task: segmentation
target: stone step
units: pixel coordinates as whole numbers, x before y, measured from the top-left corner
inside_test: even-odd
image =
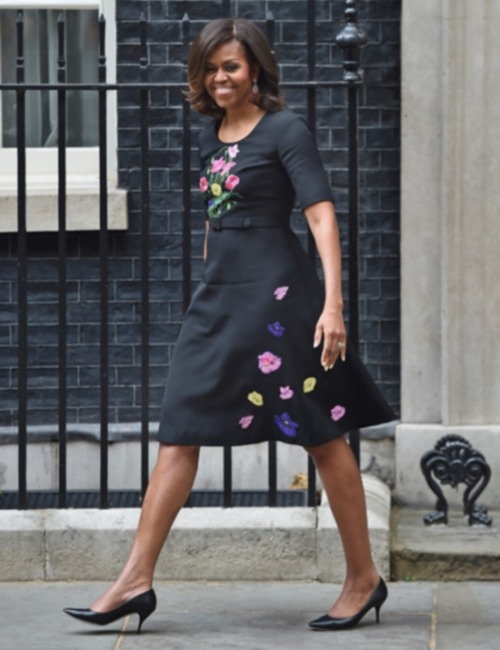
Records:
[[[430,510],[424,510],[394,507],[392,511],[391,532],[391,579],[398,580],[438,581],[443,580],[461,581],[480,580],[500,580],[500,511],[489,511],[494,523],[490,526],[479,525],[469,526],[467,517],[458,510],[449,511],[449,524],[424,525],[423,518]]]
[[[301,507],[273,508],[184,508],[178,516],[159,561],[156,573],[157,579],[200,580],[316,580],[342,583],[345,571],[341,542],[328,505],[324,504],[316,508]],[[37,580],[111,580],[115,578],[126,558],[133,539],[139,516],[138,508],[104,510],[90,509],[6,510],[0,512],[0,581]],[[363,479],[366,495],[370,531],[375,559],[382,575],[387,578],[389,572],[390,492],[386,485],[374,477],[364,474]]]

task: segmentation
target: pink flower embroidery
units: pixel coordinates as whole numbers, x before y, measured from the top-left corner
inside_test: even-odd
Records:
[[[239,424],[242,429],[247,429],[251,425],[254,418],[254,416],[252,415],[246,415],[248,416],[244,416],[239,420]]]
[[[274,295],[276,299],[277,300],[282,300],[286,295],[290,287],[286,286],[281,286],[283,287],[279,287],[274,291]]]
[[[293,397],[294,393],[294,391],[288,386],[284,386],[286,387],[280,387],[280,399],[285,400],[291,399]]]
[[[227,162],[222,169],[222,172],[220,172],[224,175],[228,174],[228,172],[237,164],[234,162]]]
[[[282,362],[281,358],[277,356],[270,352],[265,352],[258,356],[258,363],[260,371],[265,374],[269,374],[275,371],[280,367]]]
[[[332,420],[336,422],[337,421],[343,418],[346,412],[346,408],[340,405],[337,405],[333,408],[332,408],[330,413]]]
[[[208,190],[209,186],[207,179],[204,177],[203,176],[200,180],[199,187],[202,192],[206,192]]]
[[[235,145],[228,147],[227,151],[228,155],[231,159],[234,159],[237,155],[239,153],[239,149],[238,145]]]
[[[238,176],[234,175],[229,175],[225,182],[225,188],[231,191],[240,183],[240,179]]]
[[[225,164],[225,162],[224,158],[220,158],[213,161],[212,164],[210,171],[212,173],[216,173],[220,171],[221,171]]]

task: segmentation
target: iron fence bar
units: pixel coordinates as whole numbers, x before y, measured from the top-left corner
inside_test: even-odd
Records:
[[[310,84],[307,88],[307,113],[308,121],[316,137],[316,97],[317,85],[311,85],[315,82],[316,72],[316,31],[315,27],[316,9],[316,0],[308,0],[307,5],[307,80]],[[307,498],[308,506],[313,507],[316,505],[316,467],[311,456],[308,454],[307,472],[308,476],[307,483]],[[310,229],[308,229],[307,239],[308,253],[314,264],[316,260],[316,245]]]
[[[336,43],[343,51],[344,80],[347,84],[348,118],[348,220],[349,227],[348,240],[348,252],[349,256],[348,269],[349,282],[348,286],[349,306],[349,340],[357,349],[359,345],[359,161],[358,157],[359,139],[359,90],[363,75],[360,63],[361,50],[367,41],[366,35],[360,28],[357,22],[357,13],[356,0],[346,0],[345,16],[346,24],[336,39]],[[359,465],[360,459],[360,433],[358,429],[349,433],[350,445]]]
[[[58,339],[58,421],[59,485],[58,496],[59,508],[67,508],[67,434],[66,430],[67,376],[67,334],[66,257],[67,253],[66,246],[66,90],[60,88],[57,92],[58,144],[58,270],[59,274],[58,291],[58,320],[59,324]],[[57,19],[58,43],[58,82],[62,84],[66,81],[65,38],[65,22],[62,12]]]
[[[277,507],[277,482],[278,477],[277,464],[277,442],[271,439],[268,443],[268,507]],[[275,34],[275,22],[273,14],[270,10],[266,16],[265,30],[267,39],[271,50],[274,52]]]
[[[26,509],[27,505],[27,363],[27,349],[28,343],[27,322],[27,241],[26,206],[26,135],[25,94],[23,88],[25,72],[24,45],[24,27],[23,12],[19,11],[16,21],[17,39],[16,79],[18,87],[16,93],[17,107],[17,151],[18,235],[18,379],[18,509]]]
[[[182,223],[183,238],[182,255],[182,259],[183,277],[182,281],[183,313],[187,310],[191,297],[191,110],[188,102],[184,100],[182,106],[183,139],[182,152],[182,198],[183,202]],[[184,54],[186,61],[189,51],[190,21],[189,16],[185,14],[182,21],[182,30]]]
[[[150,292],[149,269],[150,256],[149,239],[150,231],[149,222],[150,216],[149,169],[148,114],[149,90],[143,86],[140,91],[141,159],[141,195],[142,199],[141,238],[141,492],[143,497],[147,488],[149,477],[149,361],[150,313],[149,296]],[[148,71],[147,26],[145,17],[142,13],[139,24],[141,49],[140,64],[140,79],[142,84],[147,83]]]
[[[108,211],[107,206],[107,126],[106,118],[107,108],[107,91],[102,87],[98,94],[99,130],[99,223],[100,287],[100,308],[101,312],[100,325],[100,469],[100,509],[108,508],[108,459],[109,407],[109,293],[108,285],[109,269]],[[101,16],[99,22],[99,43],[98,76],[99,82],[104,86],[106,79],[105,32],[105,19]]]
[[[182,244],[182,306],[183,314],[186,312],[191,298],[191,181],[191,111],[188,102],[184,99],[182,106],[182,123],[183,127],[182,142],[182,231],[183,235]],[[190,20],[189,15],[185,13],[182,20],[183,55],[186,62],[189,54]],[[191,507],[192,503],[191,496],[189,496],[185,506]]]
[[[277,442],[271,439],[268,443],[268,507],[276,507],[277,505]]]
[[[232,507],[233,503],[232,494],[232,448],[226,445],[223,449],[223,507],[228,508]]]

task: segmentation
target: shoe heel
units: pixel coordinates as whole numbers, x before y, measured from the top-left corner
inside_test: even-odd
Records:
[[[381,605],[375,607],[376,617],[376,622],[379,623],[380,623],[380,613]]]
[[[139,634],[141,630],[142,625],[147,618],[149,617],[152,612],[152,610],[144,613],[138,612],[137,612],[139,616],[139,621],[137,630],[137,634]]]

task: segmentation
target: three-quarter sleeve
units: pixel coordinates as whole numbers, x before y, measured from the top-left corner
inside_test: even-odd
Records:
[[[289,113],[292,117],[287,123],[278,140],[278,155],[293,185],[300,207],[304,209],[314,203],[321,201],[333,201],[332,195],[327,176],[325,171],[312,133],[305,119],[297,114]]]

